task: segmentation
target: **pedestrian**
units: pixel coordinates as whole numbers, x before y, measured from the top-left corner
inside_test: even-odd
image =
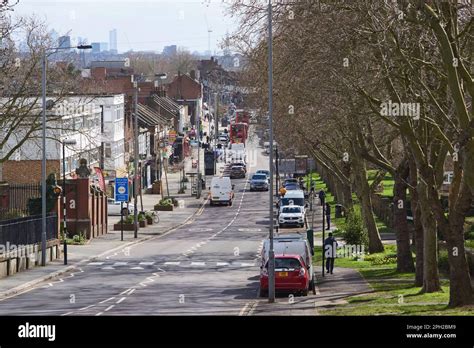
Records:
[[[323,189],[322,188],[319,192],[318,197],[319,195],[320,205],[323,206],[326,195]]]
[[[329,236],[329,237],[325,239],[324,244],[324,249],[326,261],[326,267],[327,273],[333,274],[334,262],[334,261],[336,257],[336,253],[338,244],[332,233],[330,231]]]
[[[314,182],[316,181],[311,181],[310,188],[311,186],[311,193],[314,194],[315,190],[316,183]]]
[[[287,191],[285,187],[282,185],[279,190],[280,196],[283,197],[284,197]]]
[[[330,222],[331,208],[329,203],[326,203],[325,208],[325,212],[327,224],[327,228],[329,231],[330,227]]]

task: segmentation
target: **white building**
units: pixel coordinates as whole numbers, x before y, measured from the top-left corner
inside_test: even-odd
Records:
[[[73,96],[60,98],[52,96],[47,97],[48,109],[46,115],[47,122],[46,137],[46,158],[48,162],[59,162],[53,167],[59,169],[58,175],[63,175],[63,165],[65,165],[65,172],[67,177],[75,177],[75,169],[79,167],[79,159],[85,158],[92,173],[95,166],[115,174],[116,170],[125,170],[124,153],[124,96],[120,94],[108,96]],[[10,162],[29,161],[34,168],[32,172],[37,173],[37,167],[43,157],[42,142],[42,131],[40,126],[38,130],[34,131],[10,159]],[[6,144],[0,149],[0,153],[7,153],[23,139],[31,128],[26,126],[18,128],[14,135],[8,137]],[[37,118],[41,113],[41,98],[33,98],[20,101],[24,104],[37,104],[32,110],[32,119]],[[65,161],[63,161],[63,143],[65,139],[75,141],[74,145],[64,145]],[[9,101],[4,97],[0,102],[0,112]]]

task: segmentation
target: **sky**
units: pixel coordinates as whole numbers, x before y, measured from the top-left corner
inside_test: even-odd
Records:
[[[205,52],[208,48],[208,30],[212,30],[211,35],[211,52],[222,50],[217,46],[225,36],[227,32],[232,33],[236,26],[236,20],[230,17],[225,11],[226,7],[221,0],[73,0],[20,0],[14,9],[17,16],[36,16],[45,20],[50,29],[54,29],[60,36],[69,33],[72,39],[79,37],[87,38],[88,42],[109,42],[109,31],[117,28],[117,44],[119,53],[133,49],[137,51],[144,50],[161,52],[164,46],[175,44],[180,47],[184,47],[191,51]],[[72,44],[78,44],[73,40]]]

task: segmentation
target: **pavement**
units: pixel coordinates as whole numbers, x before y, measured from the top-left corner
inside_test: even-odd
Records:
[[[290,294],[279,294],[276,303],[269,304],[267,298],[259,298],[259,259],[263,241],[268,235],[268,210],[269,192],[250,192],[247,179],[235,179],[235,200],[232,206],[210,206],[206,201],[206,195],[199,199],[190,196],[189,183],[187,192],[177,198],[182,201],[181,207],[172,212],[160,212],[160,222],[156,225],[141,229],[137,239],[133,239],[133,232],[125,232],[124,241],[120,241],[120,232],[111,232],[83,246],[69,246],[68,258],[70,266],[63,266],[61,260],[54,262],[43,268],[38,268],[0,280],[0,315],[54,315],[71,316],[86,315],[90,316],[113,315],[318,315],[318,308],[339,303],[347,296],[371,290],[357,271],[335,267],[333,275],[317,279],[317,293],[306,296],[294,296]],[[248,143],[249,173],[268,168],[268,159],[252,132]],[[143,195],[144,209],[152,207],[162,196],[155,195]],[[176,196],[178,182],[171,173],[168,177],[171,195]],[[283,233],[305,231],[288,228]],[[320,212],[315,211],[315,221],[321,219]],[[225,165],[221,162],[218,167],[219,171]],[[206,177],[208,184],[212,177]]]

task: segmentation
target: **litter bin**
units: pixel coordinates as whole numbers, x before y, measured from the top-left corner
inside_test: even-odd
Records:
[[[340,204],[336,204],[335,207],[335,218],[339,218],[343,217],[343,206]]]

